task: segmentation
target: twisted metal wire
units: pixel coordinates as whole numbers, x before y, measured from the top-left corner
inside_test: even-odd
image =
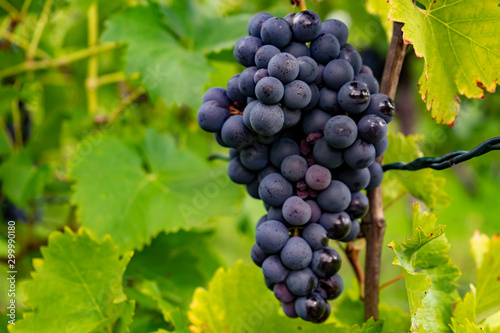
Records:
[[[475,157],[480,156],[488,152],[495,150],[500,150],[500,135],[489,139],[485,141],[472,150],[468,151],[464,150],[457,150],[440,157],[424,157],[416,159],[414,161],[407,163],[397,162],[383,165],[383,171],[394,170],[403,170],[414,171],[426,168],[431,168],[437,170],[442,170],[463,162]]]

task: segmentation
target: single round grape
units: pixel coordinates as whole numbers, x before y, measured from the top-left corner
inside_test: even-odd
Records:
[[[301,110],[299,109],[291,109],[285,106],[282,109],[284,113],[284,128],[291,128],[298,124],[301,118]]]
[[[260,38],[261,27],[265,21],[273,17],[274,16],[268,13],[262,12],[256,14],[249,20],[247,28],[248,30],[249,35]]]
[[[338,96],[338,102],[342,109],[348,112],[353,114],[357,114],[361,113],[366,110],[369,104],[370,100],[370,94],[368,88],[364,83],[355,81],[350,81],[342,86],[339,91]]]
[[[269,205],[276,207],[281,206],[285,201],[287,199],[292,196],[293,192],[292,185],[280,174],[270,174],[263,179],[260,184],[259,189],[259,194],[262,200]]]
[[[283,264],[289,269],[295,271],[304,269],[310,265],[313,255],[312,249],[309,245],[303,238],[299,237],[291,237],[284,246],[281,251],[280,257]]]
[[[324,82],[323,78],[323,74],[324,72],[325,66],[321,64],[317,64],[318,68],[318,74],[313,82],[315,84],[318,86],[322,86]]]
[[[263,178],[270,174],[277,173],[281,172],[273,166],[272,165],[268,165],[262,170],[258,173],[258,181],[261,182]]]
[[[230,114],[228,109],[220,107],[217,101],[214,100],[203,103],[198,111],[197,118],[198,123],[200,127],[204,130],[208,132],[219,132],[221,129],[225,121],[229,118]]]
[[[281,138],[273,144],[270,150],[270,160],[273,166],[278,167],[276,168],[281,168],[281,164],[286,157],[292,155],[300,155],[300,148],[296,142],[289,138]]]
[[[302,199],[296,196],[292,196],[283,203],[282,212],[284,218],[290,225],[298,226],[306,224],[310,219],[312,214],[310,206]]]
[[[360,224],[358,220],[353,220],[351,223],[351,228],[347,236],[341,239],[340,240],[340,241],[345,242],[349,242],[355,240],[358,236],[360,232]]]
[[[243,95],[240,90],[239,87],[239,78],[240,74],[237,74],[232,77],[228,81],[226,89],[226,93],[230,100],[237,103],[240,107],[245,107],[246,103],[247,96]]]
[[[260,36],[264,44],[271,44],[279,48],[283,48],[291,42],[292,38],[292,30],[290,24],[282,18],[274,17],[265,21],[262,25],[260,33]]]
[[[338,240],[343,238],[347,236],[350,231],[351,227],[351,220],[348,214],[344,212],[338,213],[323,213],[320,218],[319,223],[324,227],[327,232],[328,238]]]
[[[243,111],[243,121],[245,125],[248,129],[253,130],[253,129],[250,122],[250,117],[251,111],[253,108],[255,106],[260,103],[258,100],[254,100],[249,103],[246,106]]]
[[[289,271],[283,264],[280,259],[279,255],[272,255],[265,259],[262,265],[262,272],[265,278],[274,283],[284,282],[289,272]]]
[[[304,158],[299,155],[290,155],[284,159],[281,165],[281,172],[286,179],[292,182],[296,182],[303,179],[305,175],[308,168],[307,162]]]
[[[327,168],[331,169],[339,167],[343,162],[343,155],[342,151],[331,147],[323,137],[314,144],[313,151],[313,156],[317,163]]]
[[[370,94],[377,94],[379,91],[379,84],[376,78],[372,75],[363,73],[359,73],[354,77],[354,81],[356,81],[361,82],[366,84],[370,92]]]
[[[307,106],[302,109],[304,111],[309,111],[314,109],[318,105],[319,97],[319,90],[315,83],[314,85],[314,83],[308,85],[311,91],[311,100]]]
[[[317,13],[308,10],[297,13],[294,17],[292,23],[293,36],[294,40],[305,43],[313,40],[319,35],[321,28],[321,20]]]
[[[330,170],[318,164],[315,164],[310,166],[307,170],[305,174],[305,182],[311,189],[316,190],[323,190],[329,186],[332,179]]]
[[[246,67],[255,66],[255,55],[258,49],[263,45],[262,40],[256,37],[252,36],[243,36],[236,42],[233,53],[235,59],[241,64]]]
[[[390,123],[395,115],[395,105],[392,99],[388,97],[388,96],[384,94],[378,93],[379,94],[374,94],[370,96],[370,102],[368,107],[366,110],[366,114],[373,114],[378,116],[384,119],[388,125]]]
[[[337,114],[341,112],[342,112],[338,103],[337,98],[338,93],[335,91],[331,90],[326,87],[324,87],[320,90],[319,97],[319,106],[322,110],[331,114]]]
[[[284,87],[282,83],[277,79],[273,77],[264,77],[256,84],[255,89],[255,93],[257,97],[262,103],[270,105],[276,104],[283,98],[284,94]]]
[[[232,148],[242,149],[251,145],[255,142],[255,134],[250,131],[244,124],[242,115],[233,115],[228,118],[224,123],[221,130],[221,135],[222,139],[226,145]]]
[[[325,126],[323,134],[325,139],[330,146],[337,149],[344,149],[352,145],[356,140],[358,133],[358,128],[355,122],[349,117],[342,115],[338,115],[329,119]]]
[[[388,147],[389,141],[388,143],[388,138],[389,137],[385,136],[380,141],[373,144],[375,148],[375,157],[378,157],[383,155],[387,149]]]
[[[270,45],[264,45],[258,49],[255,55],[255,60],[256,66],[260,69],[267,69],[270,59],[275,55],[281,53],[281,52],[276,46]]]
[[[269,255],[260,249],[257,244],[255,244],[252,246],[251,253],[251,258],[254,263],[258,266],[261,267],[264,261]]]
[[[324,299],[332,300],[338,297],[342,293],[344,285],[342,278],[339,274],[336,274],[331,277],[327,279],[323,279],[319,280],[318,291]]]
[[[270,61],[268,65],[268,69],[269,75],[278,79],[285,84],[290,82],[296,79],[299,73],[299,66],[296,58],[292,55],[288,53],[281,53],[274,56]]]
[[[293,302],[286,303],[282,303],[282,309],[286,316],[290,318],[298,318],[298,315],[295,310],[295,301],[291,301]],[[293,14],[295,14],[294,12]]]
[[[307,135],[313,133],[321,133],[324,127],[327,122],[331,117],[331,115],[319,109],[313,109],[310,113],[306,114],[302,122],[302,128],[303,132]]]
[[[359,219],[364,217],[368,211],[369,206],[369,202],[368,198],[364,193],[360,192],[354,192],[351,196],[351,202],[349,206],[347,207],[345,212],[352,218],[350,219]]]
[[[324,314],[326,310],[326,301],[318,294],[313,294],[306,297],[302,297],[298,298],[295,302],[295,308],[296,312],[300,318],[306,321],[314,322],[320,319]]]
[[[321,209],[315,200],[306,200],[306,203],[310,206],[311,210],[311,217],[309,221],[307,222],[312,224],[318,222],[320,218],[322,213]]]
[[[373,115],[367,115],[361,118],[361,119],[358,123],[358,130],[359,136],[363,141],[374,144],[382,140],[387,134],[387,124],[384,119],[378,116],[371,114]]]
[[[346,44],[345,45],[341,47],[340,53],[338,57],[338,59],[343,59],[349,62],[353,68],[354,72],[354,74],[358,74],[360,72],[362,64],[362,59],[359,53],[351,46],[353,45]]]
[[[252,146],[241,150],[240,154],[240,158],[241,162],[247,169],[256,171],[261,170],[266,167],[269,161],[268,156],[268,147],[264,145],[259,144],[255,144]]]
[[[251,110],[249,119],[252,129],[257,133],[264,136],[271,136],[279,132],[283,128],[284,124],[284,113],[279,105],[268,105],[261,103],[257,103]]]
[[[265,77],[269,77],[269,74],[267,68],[261,68],[256,71],[254,75],[254,83],[257,84],[261,79]]]
[[[303,43],[291,42],[287,47],[282,50],[282,52],[285,52],[290,54],[297,58],[303,56],[308,56],[308,58],[311,54],[308,46]]]
[[[372,70],[369,66],[365,65],[362,65],[360,72],[361,73],[371,75],[373,76],[374,75]]]
[[[332,180],[331,184],[324,190],[318,194],[317,199],[319,206],[324,210],[330,212],[339,212],[345,210],[348,206],[350,202],[351,198],[351,193],[346,185],[341,182],[336,180]]]
[[[260,249],[266,253],[271,253],[269,254],[277,253],[281,250],[288,240],[289,238],[289,232],[285,225],[278,221],[272,220],[268,220],[257,227],[255,236],[256,242]]]
[[[241,93],[246,96],[249,97],[255,98],[256,97],[255,92],[255,87],[256,85],[254,81],[254,77],[256,70],[257,72],[257,67],[253,66],[245,69],[240,75],[238,79],[238,86]]]
[[[224,88],[218,87],[213,87],[208,89],[205,93],[203,97],[202,102],[203,103],[210,101],[216,101],[219,107],[226,108],[230,108],[228,107],[232,104],[228,97]]]
[[[345,44],[347,41],[349,33],[348,27],[342,22],[338,20],[334,19],[330,19],[325,21],[324,21],[321,28],[321,33],[329,33],[335,36],[338,40],[341,45]]]
[[[247,193],[252,197],[256,199],[260,199],[260,196],[258,192],[259,183],[257,179],[254,179],[253,181],[248,184],[245,185]]]
[[[322,33],[311,43],[310,47],[311,57],[319,63],[324,65],[328,64],[331,60],[335,59],[339,56],[340,52],[340,44],[336,37],[329,33]]]
[[[283,216],[281,207],[270,207],[270,209],[268,211],[267,218],[271,220],[276,220],[282,222],[286,222],[286,221]]]
[[[318,223],[312,223],[304,228],[302,236],[307,243],[308,243],[312,250],[318,250],[328,245],[328,238],[326,229]]]
[[[299,271],[291,271],[288,275],[286,281],[287,287],[294,295],[299,296],[304,296],[308,295],[317,288],[318,280],[316,276],[310,268],[306,268]]]
[[[379,163],[375,162],[373,162],[368,168],[370,175],[370,180],[368,184],[365,188],[368,190],[370,190],[374,189],[379,186],[382,182],[383,178],[383,171],[382,167]]]
[[[335,179],[340,181],[344,183],[348,187],[351,192],[357,192],[362,190],[366,188],[370,181],[370,173],[369,168],[357,169],[353,169],[349,167],[344,167],[339,170],[335,175]]]
[[[372,164],[375,158],[376,154],[375,148],[372,144],[364,142],[363,140],[357,139],[352,145],[345,150],[343,154],[344,160],[348,166],[355,169],[359,169],[366,168]]]
[[[293,109],[301,109],[307,106],[311,100],[312,94],[308,84],[303,81],[299,80],[295,80],[285,85],[284,90],[284,95],[283,102],[286,107]]]
[[[240,184],[248,184],[252,182],[255,178],[255,174],[250,170],[244,167],[239,157],[235,157],[229,162],[227,170],[229,178],[235,183]]]
[[[294,301],[296,297],[289,290],[285,282],[280,282],[275,285],[273,289],[274,295],[279,301],[285,303],[289,303]]]
[[[336,59],[329,62],[325,67],[323,71],[323,79],[324,83],[329,89],[337,91],[346,83],[353,80],[354,76],[354,71],[350,63],[345,60],[341,59]]]
[[[316,275],[320,278],[327,278],[332,276],[336,274],[340,269],[342,260],[340,254],[335,250],[329,247],[324,248],[313,252],[313,257],[311,263],[311,268]]]
[[[325,322],[329,317],[331,313],[331,307],[329,303],[325,301],[325,311],[323,315],[317,320],[314,321],[314,323],[319,324]]]
[[[311,57],[307,56],[301,56],[296,58],[299,66],[299,73],[297,79],[305,82],[309,84],[313,82],[316,78],[318,74],[318,66],[316,62]]]

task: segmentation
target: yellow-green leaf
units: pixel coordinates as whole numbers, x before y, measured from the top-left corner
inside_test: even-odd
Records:
[[[405,42],[413,44],[416,55],[425,58],[425,63],[422,75],[419,81],[421,95],[436,122],[452,125],[459,111],[460,101],[459,95],[464,95],[468,98],[483,98],[485,89],[490,92],[494,92],[497,84],[500,67],[500,9],[496,0],[419,0],[420,8],[410,0],[390,0],[391,8],[389,14],[391,20],[404,23],[403,31]]]

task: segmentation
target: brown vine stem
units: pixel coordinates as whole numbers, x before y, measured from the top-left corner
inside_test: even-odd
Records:
[[[383,244],[383,238],[385,230],[385,218],[383,208],[382,186],[368,192],[368,196],[370,204],[370,208],[368,213],[363,220],[363,232],[366,238],[365,282],[365,294],[364,307],[365,321],[372,317],[378,321],[379,314],[378,310],[379,296],[380,269],[381,265],[381,252]],[[399,78],[406,51],[406,45],[403,39],[402,29],[403,24],[398,22],[394,22],[393,27],[393,34],[383,73],[380,92],[385,94],[394,99]],[[376,159],[377,163],[382,163],[383,156]]]
[[[353,242],[348,242],[345,248],[339,245],[343,250],[347,257],[354,271],[359,284],[360,292],[360,299],[363,300],[364,298],[364,288],[365,278],[364,274],[363,269],[359,261],[359,253],[362,247],[356,247]]]
[[[399,275],[383,284],[379,286],[379,291],[396,282],[404,278],[405,277],[404,273],[403,273]]]

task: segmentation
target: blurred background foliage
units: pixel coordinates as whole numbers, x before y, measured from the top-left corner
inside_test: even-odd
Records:
[[[144,332],[169,327],[147,297],[148,283],[155,282],[166,298],[184,310],[189,305],[195,286],[206,286],[217,267],[232,267],[238,259],[251,264],[249,253],[253,240],[254,226],[265,210],[261,203],[245,194],[244,188],[230,183],[224,173],[225,161],[207,161],[210,154],[227,154],[210,135],[197,128],[196,115],[204,91],[212,86],[225,86],[228,79],[243,69],[233,60],[232,47],[237,39],[246,33],[246,23],[253,13],[265,11],[281,17],[294,10],[286,0],[102,0],[95,2],[80,0],[0,0],[0,116],[0,151],[1,209],[4,220],[17,220],[18,281],[30,278],[33,258],[41,257],[40,247],[47,244],[48,235],[67,226],[75,230],[82,225],[101,238],[109,232],[122,251],[146,248],[134,256],[125,274],[125,294],[138,302],[132,331]],[[462,272],[459,292],[462,296],[476,278],[473,259],[469,250],[469,241],[475,230],[491,235],[499,232],[500,157],[494,152],[439,173],[447,182],[440,187],[451,199],[441,200],[432,208],[440,224],[447,225],[446,234],[451,245],[450,256]],[[499,94],[487,94],[483,100],[463,100],[460,113],[453,127],[435,124],[418,94],[417,83],[424,64],[409,47],[396,99],[398,115],[390,127],[393,133],[423,134],[425,138],[420,144],[424,156],[439,156],[456,149],[470,149],[498,133],[500,98]],[[364,61],[380,79],[388,46],[390,22],[372,13],[375,6],[384,6],[385,0],[324,0],[307,5],[324,19],[339,18],[350,27],[349,41],[360,50]],[[396,203],[386,202],[387,229],[385,243],[411,235],[411,205],[416,200],[402,190]],[[188,208],[199,180],[211,183],[217,176],[221,183],[218,193],[194,212]],[[403,279],[381,291],[381,301],[409,311]],[[400,275],[400,269],[391,265],[395,254],[386,247],[383,251],[382,283]],[[349,262],[345,260],[341,272],[348,290],[356,295],[357,285]],[[128,191],[146,179],[153,184],[131,200]],[[1,236],[0,257],[6,258],[6,238]],[[7,297],[4,292],[0,296],[0,311],[5,312]],[[172,193],[166,195],[154,184],[167,184]],[[4,284],[5,265],[2,259],[0,281]],[[215,172],[215,178],[206,177],[209,172]]]

